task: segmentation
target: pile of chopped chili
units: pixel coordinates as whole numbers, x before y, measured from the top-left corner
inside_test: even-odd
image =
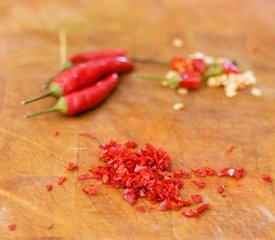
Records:
[[[108,144],[99,144],[99,152],[98,156],[100,160],[106,163],[104,166],[97,166],[90,169],[89,172],[78,176],[77,179],[82,181],[93,179],[100,180],[105,184],[109,184],[115,188],[124,189],[123,197],[129,204],[133,205],[141,198],[145,199],[154,204],[158,204],[158,210],[162,211],[171,209],[174,210],[179,210],[184,207],[195,205],[200,205],[183,211],[182,215],[188,217],[195,217],[205,210],[209,208],[209,203],[204,201],[204,198],[199,194],[195,194],[191,195],[189,200],[180,196],[180,190],[183,188],[184,182],[191,179],[191,174],[182,169],[174,170],[170,168],[171,160],[166,151],[151,144],[147,144],[142,148],[138,150],[138,144],[132,140],[124,144],[120,144],[111,140]],[[243,168],[225,168],[218,171],[207,166],[202,168],[192,168],[191,171],[196,178],[203,178],[209,176],[214,176],[218,177],[229,176],[239,179],[245,176],[246,172]],[[89,195],[97,195],[97,191],[95,187],[89,185],[82,188],[83,192]],[[200,189],[206,188],[206,182],[193,179],[190,181]],[[136,206],[136,210],[140,212],[146,212],[145,206]],[[224,185],[219,185],[217,190],[221,195],[224,190]]]
[[[131,147],[138,145],[132,142],[129,145],[129,142],[124,145],[112,141],[109,143],[100,145],[99,157],[102,161],[106,162],[106,166],[99,166],[91,169],[94,179],[101,179],[105,183],[111,184],[114,188],[125,188],[123,197],[129,204],[133,204],[140,198],[145,198],[153,203],[160,203],[159,210],[174,209],[179,209],[184,206],[189,205],[189,201],[184,199],[179,196],[179,191],[183,186],[183,179],[191,177],[191,176],[182,170],[176,171],[169,170],[171,160],[167,153],[161,149],[149,144],[139,150],[135,150]]]

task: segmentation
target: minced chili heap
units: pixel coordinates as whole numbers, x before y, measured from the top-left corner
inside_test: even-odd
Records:
[[[157,148],[150,144],[146,144],[145,147],[138,150],[128,147],[132,145],[127,143],[124,145],[112,141],[108,144],[101,144],[100,146],[99,158],[108,165],[96,167],[90,170],[92,172],[95,179],[101,179],[104,183],[108,183],[117,188],[124,188],[124,199],[130,204],[134,204],[138,198],[145,198],[151,202],[156,203],[160,202],[159,210],[174,209],[179,209],[184,206],[190,205],[190,202],[184,199],[179,196],[179,191],[183,186],[183,179],[190,178],[190,175],[182,170],[174,171],[169,169],[171,160],[167,153],[161,149]]]

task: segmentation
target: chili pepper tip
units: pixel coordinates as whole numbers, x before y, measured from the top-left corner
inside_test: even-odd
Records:
[[[46,93],[30,98],[22,101],[21,104],[23,105],[33,102],[37,100],[39,100],[52,95],[52,92],[46,92]]]

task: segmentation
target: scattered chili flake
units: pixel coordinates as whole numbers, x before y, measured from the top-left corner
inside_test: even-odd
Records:
[[[192,200],[197,204],[202,202],[203,200],[202,196],[198,194],[194,194],[196,195],[191,195]]]
[[[52,184],[48,184],[47,183],[46,188],[48,192],[52,191],[53,187],[53,185]]]
[[[197,186],[198,188],[203,189],[206,187],[206,183],[204,182],[199,181],[195,180],[191,180],[191,182]]]
[[[136,206],[136,210],[140,212],[145,212],[146,211],[144,206],[140,205],[141,206]]]
[[[218,176],[222,177],[223,176],[228,176],[239,179],[244,177],[246,174],[246,170],[243,168],[225,168],[221,170],[218,174]]]
[[[266,175],[262,175],[262,179],[267,182],[272,183],[273,181],[274,180],[270,177],[272,176]]]
[[[96,139],[96,136],[91,134],[85,133],[79,133],[79,137],[80,136],[86,137],[92,139]]]
[[[196,209],[192,209],[188,210],[182,211],[182,215],[186,216],[187,217],[194,217],[198,215],[198,211],[197,213]]]
[[[217,192],[221,194],[222,193],[224,192],[225,186],[226,185],[221,185],[223,184],[219,185],[218,184]]]
[[[97,195],[98,193],[97,194],[97,189],[94,188],[90,186],[86,186],[82,188],[82,191],[87,194],[90,195]]]
[[[206,203],[204,204],[199,207],[195,209],[190,209],[186,211],[183,211],[182,214],[183,215],[187,217],[195,217],[199,215],[200,213],[209,208],[209,203]]]
[[[202,212],[207,209],[209,208],[209,203],[206,203],[200,206],[201,207],[196,208],[196,210],[198,213]]]
[[[233,152],[233,150],[237,148],[237,145],[235,144],[231,144],[227,149],[228,154],[229,153]]]
[[[62,185],[66,179],[66,177],[61,177],[58,182],[58,185]]]
[[[54,136],[58,136],[59,135],[59,131],[55,131],[53,134]]]
[[[135,148],[139,145],[134,141],[129,141],[125,143],[125,146],[129,148]]]
[[[16,228],[16,224],[10,224],[8,225],[7,226],[8,230],[10,231],[14,231]]]
[[[216,170],[213,169],[208,167],[202,167],[204,168],[199,169],[201,168],[193,168],[191,169],[192,171],[197,177],[202,178],[206,177],[207,176],[215,176],[217,174]]]
[[[79,167],[74,163],[72,162],[68,162],[67,167],[68,170],[73,170]]]
[[[76,178],[79,180],[86,180],[93,179],[93,176],[89,174],[84,174],[80,175]]]

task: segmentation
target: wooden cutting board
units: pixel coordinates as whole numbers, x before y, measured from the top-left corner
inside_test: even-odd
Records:
[[[274,184],[269,184],[260,179],[263,173],[269,174],[275,178],[275,83],[274,79],[275,69],[275,41],[274,2],[257,0],[249,1],[154,1],[133,1],[81,0],[77,1],[1,0],[0,5],[0,213],[0,239],[78,239],[126,239],[131,240],[146,239],[275,239],[275,227]],[[136,71],[121,78],[121,84],[108,100],[97,109],[75,117],[66,117],[56,113],[27,120],[23,118],[24,114],[44,109],[54,103],[54,98],[20,107],[20,101],[41,92],[41,84],[60,68],[58,33],[61,29],[67,29],[68,53],[72,54],[80,51],[110,48],[123,48],[128,50],[130,55],[167,59],[176,56],[184,56],[198,50],[214,56],[227,56],[238,60],[242,69],[252,69],[258,78],[263,97],[257,98],[252,96],[249,89],[242,91],[233,99],[226,98],[222,89],[203,88],[186,96],[181,96],[155,82],[138,79],[134,73],[164,74],[167,69],[156,66],[136,65]],[[140,201],[149,211],[140,213],[126,203],[121,196],[122,192],[97,183],[99,195],[95,197],[84,195],[79,188],[85,184],[74,180],[91,166],[101,164],[97,158],[98,144],[107,142],[111,139],[121,142],[133,139],[142,145],[148,142],[167,150],[173,160],[172,168],[186,168],[208,166],[217,169],[228,167],[245,167],[248,175],[240,181],[232,179],[210,177],[206,179],[207,185],[206,190],[198,190],[187,182],[181,194],[186,197],[195,192],[202,194],[212,207],[198,218],[188,219],[173,211],[161,212],[149,209],[151,205],[145,201]],[[69,172],[64,168],[68,161],[78,162],[78,171]],[[217,184],[226,184],[225,198],[221,197],[216,191]],[[185,110],[176,112],[171,106],[178,101],[185,103]],[[176,49],[170,42],[176,37],[182,38],[184,45]],[[98,138],[94,140],[78,136],[81,132],[94,134]],[[238,148],[230,155],[225,150],[233,142]],[[67,179],[63,186],[56,186],[57,179],[65,175]],[[8,231],[6,226],[14,222],[18,225],[14,232]],[[50,193],[46,191],[45,184],[54,183],[54,188]],[[59,137],[53,136],[54,131],[60,131]]]

